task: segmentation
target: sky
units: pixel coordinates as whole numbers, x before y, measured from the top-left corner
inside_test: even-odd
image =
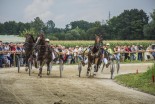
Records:
[[[82,20],[89,21],[87,22],[101,21],[101,23],[104,23],[104,21],[108,20],[109,16],[109,10],[110,12],[110,17],[117,16],[123,12],[124,10],[137,9],[142,9],[149,15],[155,8],[155,0],[0,0],[0,22],[3,23],[7,21],[11,21],[24,22],[24,23],[33,21],[35,17],[40,17],[44,22],[45,23],[49,20],[53,20],[57,28],[65,28],[65,25],[68,24],[73,21]]]

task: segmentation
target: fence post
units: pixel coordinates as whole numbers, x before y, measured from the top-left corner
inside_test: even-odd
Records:
[[[14,51],[13,55],[14,65],[15,68],[16,66],[16,62],[15,55],[16,55]]]
[[[145,56],[144,55],[144,50],[142,53],[142,61],[146,61],[144,59]]]

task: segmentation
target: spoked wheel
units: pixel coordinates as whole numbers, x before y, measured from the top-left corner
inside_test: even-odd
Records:
[[[94,75],[94,69],[92,64],[90,68],[91,69],[87,72],[87,76],[90,77],[94,77],[93,73]]]
[[[63,61],[64,60],[60,59],[60,67],[59,65],[60,73],[60,77],[62,77],[63,65]]]
[[[116,65],[117,65],[117,75],[119,72],[120,66],[120,62],[118,61]]]
[[[82,67],[82,63],[80,61],[78,65],[79,77],[81,76]]]
[[[96,76],[96,71],[97,73],[96,69],[97,71],[97,65],[95,63],[93,73],[93,77]]]
[[[18,72],[19,74],[20,70],[20,58],[18,56],[17,60]]]
[[[105,64],[104,62],[101,70],[102,73],[105,66]]]
[[[29,72],[29,77],[31,74],[32,66],[32,62],[30,61],[28,62]]]
[[[49,68],[47,71],[47,75],[50,75],[52,67],[52,63],[50,61]]]
[[[111,70],[111,79],[113,79],[114,68],[115,68],[114,64],[114,60],[112,60],[111,63],[110,72]]]

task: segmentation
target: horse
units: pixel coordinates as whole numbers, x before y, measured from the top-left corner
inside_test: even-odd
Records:
[[[103,45],[101,36],[96,35],[94,46],[91,48],[88,54],[88,63],[87,72],[87,76],[90,74],[91,76],[91,71],[90,73],[91,69],[91,68],[94,63],[94,72],[93,76],[95,76],[98,71],[98,69],[102,61],[101,62],[102,58],[102,51],[101,46]]]
[[[45,39],[44,34],[40,34],[40,36],[38,37],[34,47],[38,52],[37,62],[38,61],[39,61],[40,67],[39,68],[39,72],[38,76],[42,77],[42,69],[45,63],[47,64],[47,75],[50,75],[50,71],[51,67],[50,68],[50,63],[52,60],[52,47],[51,49],[50,45],[48,45],[45,41]]]
[[[29,68],[28,67],[28,63],[30,58],[33,53],[33,47],[35,43],[35,42],[34,38],[32,34],[26,34],[26,37],[25,42],[23,46],[25,51],[25,56],[26,70],[25,68],[26,72]],[[34,58],[34,55],[33,56]]]

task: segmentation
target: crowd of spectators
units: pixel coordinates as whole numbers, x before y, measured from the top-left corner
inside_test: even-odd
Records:
[[[126,46],[117,46],[114,48],[114,52],[118,52],[118,49],[120,53],[123,53],[120,55],[122,60],[126,61],[127,60],[134,61],[132,60],[137,60],[142,61],[143,59],[143,53],[144,49],[142,45],[136,46],[137,45],[128,46],[124,45]]]
[[[24,52],[23,45],[23,43],[15,43],[17,44],[10,42],[9,44],[8,42],[4,43],[1,41],[0,42],[0,67],[3,67],[4,62],[7,66],[11,67],[12,65],[13,67],[13,60],[14,62],[13,58],[13,54],[17,52]]]
[[[113,50],[112,48],[113,54],[117,54],[120,58],[118,58],[122,61],[130,60],[131,61],[138,60],[140,61],[145,60],[144,57],[143,51],[150,50],[154,50],[154,52],[152,52],[150,53],[155,60],[155,48],[155,47],[151,47],[146,49],[144,49],[142,45],[136,46],[137,45],[128,46],[124,45],[126,46],[116,46]],[[17,66],[18,65],[14,65],[14,61],[17,61],[12,59],[14,59],[14,53],[19,52],[23,53],[24,52],[23,43],[11,43],[13,42],[7,43],[8,42],[4,43],[1,40],[0,42],[0,68],[5,66],[2,65],[4,64],[9,66],[9,67],[13,66]],[[89,51],[89,47],[78,46],[74,47],[67,47],[59,45],[56,46],[52,45],[50,46],[57,52],[61,52],[61,55],[60,55],[64,62],[64,63],[69,64],[74,64],[78,62],[78,61],[82,59],[82,52],[87,49],[87,51]],[[24,54],[18,54],[15,56],[22,55],[23,55],[22,58],[21,65],[24,64]],[[59,62],[57,60],[53,60],[57,63]],[[147,58],[151,58],[151,55],[150,57],[146,55]],[[101,47],[104,48],[106,48],[106,46]],[[56,57],[54,54],[53,57]],[[87,58],[86,56],[85,58]]]

